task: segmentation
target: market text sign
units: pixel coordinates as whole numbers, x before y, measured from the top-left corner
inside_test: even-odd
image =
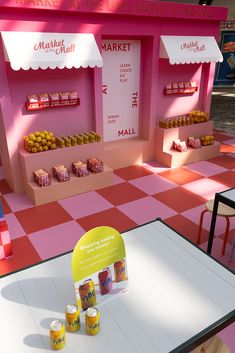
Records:
[[[66,45],[64,39],[60,40],[59,40],[53,39],[55,40],[50,40],[49,42],[41,41],[37,43],[33,46],[34,51],[38,51],[53,52],[58,55],[58,54],[69,53],[75,51],[75,46],[77,46],[73,43]]]
[[[188,42],[184,42],[180,47],[182,51],[183,50],[192,51],[196,53],[197,52],[205,51],[206,49],[206,48],[205,44],[202,44],[197,41],[192,41]]]
[[[103,69],[103,83],[102,87],[103,99],[103,115],[104,137],[104,141],[110,141],[138,136],[139,132],[139,96],[140,74],[140,41],[128,40],[103,40],[101,45],[102,51],[102,55],[104,64]]]

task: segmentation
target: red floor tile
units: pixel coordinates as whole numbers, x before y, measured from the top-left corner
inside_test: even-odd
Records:
[[[214,180],[215,181],[223,184],[231,188],[234,187],[235,187],[235,172],[231,171],[226,171],[228,172],[221,173],[210,177],[210,179]]]
[[[23,228],[27,234],[28,234],[47,228],[72,220],[71,216],[56,202],[51,203],[24,210],[16,212],[15,211],[15,215]]]
[[[0,180],[0,193],[4,194],[11,193],[12,191],[12,190],[6,180]]]
[[[164,192],[158,193],[152,196],[166,205],[180,213],[195,207],[205,204],[205,199],[181,187],[179,187]]]
[[[214,137],[216,141],[223,142],[232,138],[233,137],[229,137],[228,135],[223,134],[219,132],[215,132],[217,133],[214,133]]]
[[[235,230],[233,229],[231,230],[230,230],[228,235],[227,242],[227,243],[231,244],[233,239]],[[224,234],[222,234],[218,236],[219,238],[223,240],[224,236]],[[225,232],[225,229],[224,230]]]
[[[116,229],[120,232],[122,232],[135,227],[138,225],[119,210],[116,208],[112,208],[105,211],[99,212],[89,216],[78,219],[77,221],[82,228],[86,231],[98,226],[108,226],[112,227]]]
[[[119,184],[101,189],[96,191],[98,193],[108,201],[114,205],[115,206],[116,206],[142,198],[148,196],[147,194],[130,184],[126,182]]]
[[[222,143],[220,148],[220,152],[223,153],[232,153],[234,152],[235,154],[235,146],[227,144],[224,144]]]
[[[130,180],[138,178],[144,176],[152,174],[152,172],[141,166],[135,165],[133,166],[131,166],[115,170],[115,174],[127,181]]]
[[[162,172],[157,175],[159,175],[176,183],[180,185],[181,185],[194,181],[198,180],[202,178],[202,176],[196,173],[186,169],[182,167],[178,167],[180,168],[177,168]]]
[[[196,244],[197,237],[198,233],[198,225],[192,222],[186,218],[181,215],[176,215],[165,220],[166,224],[167,224],[173,228],[182,235],[184,236],[191,241]],[[202,229],[200,244],[204,243],[208,240],[209,234],[206,230]]]
[[[41,261],[41,259],[30,241],[27,236],[23,236],[12,241],[13,252],[13,256],[10,259],[6,260],[1,260],[0,263],[0,275],[3,275],[23,268],[37,263]]]
[[[209,159],[208,161],[212,163],[214,163],[225,168],[230,169],[234,169],[235,167],[235,158],[224,155],[220,156],[219,156]]]
[[[3,213],[6,214],[10,213],[12,212],[10,208],[4,198],[5,197],[0,197],[0,200],[2,204],[3,209]]]

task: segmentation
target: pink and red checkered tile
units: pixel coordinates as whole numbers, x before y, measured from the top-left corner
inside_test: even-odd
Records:
[[[13,255],[10,259],[0,261],[0,276],[31,265],[64,252],[72,250],[79,238],[87,231],[97,226],[105,225],[114,227],[121,232],[155,219],[159,217],[183,235],[195,243],[197,238],[200,215],[208,199],[213,198],[215,193],[235,186],[235,137],[230,134],[217,131],[214,138],[221,142],[221,152],[219,156],[206,161],[201,161],[189,164],[182,167],[173,169],[167,168],[155,162],[145,163],[141,165],[127,167],[114,171],[113,185],[96,191],[92,191],[45,205],[34,207],[30,200],[24,195],[14,194],[4,178],[4,172],[0,162],[0,198],[2,202],[4,217],[7,221],[12,243]],[[231,218],[231,222],[225,256],[221,256],[222,241],[225,229],[225,221],[223,217],[217,217],[212,255],[225,265],[235,270],[235,255],[231,263],[227,263],[230,250],[230,246],[235,229],[235,217]],[[219,333],[230,349],[231,353],[235,353],[234,342],[235,323]],[[206,251],[211,219],[211,212],[205,214],[201,236],[200,246]]]
[[[113,226],[121,232],[159,217],[192,241],[196,242],[200,214],[207,200],[214,197],[215,192],[219,192],[235,186],[235,137],[231,134],[216,131],[215,139],[221,142],[221,152],[219,156],[206,161],[200,161],[177,168],[169,169],[156,162],[151,162],[119,169],[114,171],[113,185],[98,190],[85,193],[45,205],[34,207],[30,200],[24,195],[18,195],[13,192],[4,179],[3,169],[0,170],[0,195],[6,220],[7,220],[12,241],[14,255],[12,259],[6,262],[0,261],[0,274],[9,272],[70,250],[83,233],[96,226],[105,225]],[[225,256],[215,253],[221,261],[232,267],[235,263],[235,257],[230,265],[227,261],[232,235],[235,230],[235,217],[231,222],[231,228]],[[204,218],[201,240],[201,245],[206,247],[211,218],[211,214],[207,213]],[[222,242],[225,226],[225,220],[221,217],[217,217],[215,235],[218,242]]]

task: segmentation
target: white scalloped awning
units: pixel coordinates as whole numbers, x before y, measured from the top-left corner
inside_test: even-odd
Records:
[[[32,69],[36,70],[40,68],[45,69],[49,68],[52,69],[58,68],[62,69],[64,68],[95,67],[95,66],[102,67],[103,63],[101,55],[98,48],[93,34],[63,33],[24,32],[1,32],[3,41],[5,60],[9,62],[13,70],[17,70],[22,69],[27,70]]]
[[[200,63],[219,62],[223,62],[223,56],[214,37],[212,36],[161,36],[160,51],[160,58],[169,58],[170,64],[189,64]]]

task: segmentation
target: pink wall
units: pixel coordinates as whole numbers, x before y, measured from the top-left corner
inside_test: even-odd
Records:
[[[18,142],[22,141],[22,137],[30,132],[37,130],[47,130],[52,131],[57,135],[76,133],[85,131],[95,129],[95,123],[93,97],[93,81],[91,69],[74,69],[34,70],[23,71],[25,70],[14,71],[7,65],[7,72],[11,94],[12,111],[13,117],[17,126],[17,135]],[[27,94],[49,92],[56,92],[71,91],[76,90],[80,99],[80,106],[61,108],[48,109],[32,112],[27,111],[24,105],[26,100]]]
[[[103,0],[96,2],[82,1],[80,7],[75,9],[66,7],[69,2],[63,2],[63,11],[58,11],[61,7],[54,5],[45,10],[48,6],[25,5],[23,0],[13,1],[9,0],[5,6],[1,4],[0,31],[38,31],[67,33],[72,32],[94,33],[99,48],[102,38],[133,38],[140,39],[142,43],[141,70],[141,82],[140,115],[141,137],[149,142],[144,146],[143,159],[147,160],[153,157],[154,129],[160,118],[182,114],[193,108],[203,109],[210,107],[210,97],[213,81],[214,65],[169,65],[168,61],[159,59],[160,35],[210,35],[218,37],[220,20],[226,19],[226,10],[219,8],[156,2],[140,0],[135,2],[128,0],[123,1]],[[35,71],[31,70],[15,72],[4,61],[2,49],[0,44],[0,72],[1,76],[0,99],[7,144],[4,148],[4,166],[7,170],[8,180],[16,192],[23,191],[21,182],[18,153],[18,145],[24,135],[31,131],[47,129],[59,134],[68,134],[82,130],[96,129],[102,133],[102,69],[42,70]],[[30,113],[25,110],[24,105],[27,93],[51,92],[60,90],[62,91],[77,90],[82,104],[76,107],[48,110]],[[200,82],[199,92],[189,97],[166,97],[161,93],[166,82],[183,80],[195,80]],[[110,9],[117,14],[110,14]],[[206,82],[206,89],[201,89]]]

